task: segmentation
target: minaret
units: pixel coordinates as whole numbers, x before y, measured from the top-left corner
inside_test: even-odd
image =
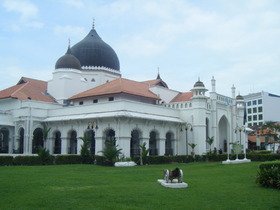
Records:
[[[207,101],[208,97],[205,94],[207,90],[202,82],[201,82],[199,78],[198,80],[194,85],[194,87],[190,90],[193,92],[192,103],[192,108],[193,116],[194,116],[192,128],[193,128],[193,141],[195,142],[190,142],[188,143],[193,143],[198,145],[195,147],[195,153],[200,154],[205,153],[206,151],[206,142],[205,144],[206,138],[206,119],[207,105]]]

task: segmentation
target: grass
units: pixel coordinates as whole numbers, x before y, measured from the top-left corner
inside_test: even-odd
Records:
[[[167,210],[180,209],[274,209],[280,209],[280,191],[272,189],[263,188],[255,184],[255,177],[258,169],[259,163],[255,162],[243,164],[223,165],[219,162],[212,163],[196,163],[165,165],[158,165],[127,167],[105,167],[93,165],[66,165],[44,166],[12,166],[0,168],[0,209],[147,209],[151,210],[156,209]],[[162,179],[162,170],[166,168],[173,169],[176,167],[182,168],[184,175],[184,180],[190,187],[182,189],[175,189],[165,188],[158,184],[157,179]]]

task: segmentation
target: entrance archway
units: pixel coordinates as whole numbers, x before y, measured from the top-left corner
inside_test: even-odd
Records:
[[[219,121],[218,127],[219,129],[219,150],[221,149],[225,154],[227,151],[227,146],[229,142],[228,143],[229,139],[229,124],[227,119],[224,115]]]

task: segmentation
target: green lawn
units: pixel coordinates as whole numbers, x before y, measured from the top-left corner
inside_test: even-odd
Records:
[[[275,209],[280,209],[280,191],[271,189],[263,188],[255,184],[255,177],[258,169],[259,163],[255,162],[243,164],[224,165],[219,162],[213,163],[196,163],[165,165],[158,165],[127,167],[105,167],[93,165],[66,165],[44,166],[18,166],[0,167],[0,209],[146,209],[151,210],[156,209],[167,210],[180,209]],[[190,187],[182,189],[175,189],[165,188],[158,184],[157,179],[162,179],[162,170],[166,168],[173,169],[176,167],[182,168],[184,175],[184,180]]]

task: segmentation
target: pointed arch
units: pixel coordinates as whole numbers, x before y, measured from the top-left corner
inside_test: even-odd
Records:
[[[218,125],[219,144],[219,151],[220,149],[224,152],[227,152],[227,146],[229,142],[228,143],[229,139],[229,122],[225,115],[223,115],[220,119]]]

